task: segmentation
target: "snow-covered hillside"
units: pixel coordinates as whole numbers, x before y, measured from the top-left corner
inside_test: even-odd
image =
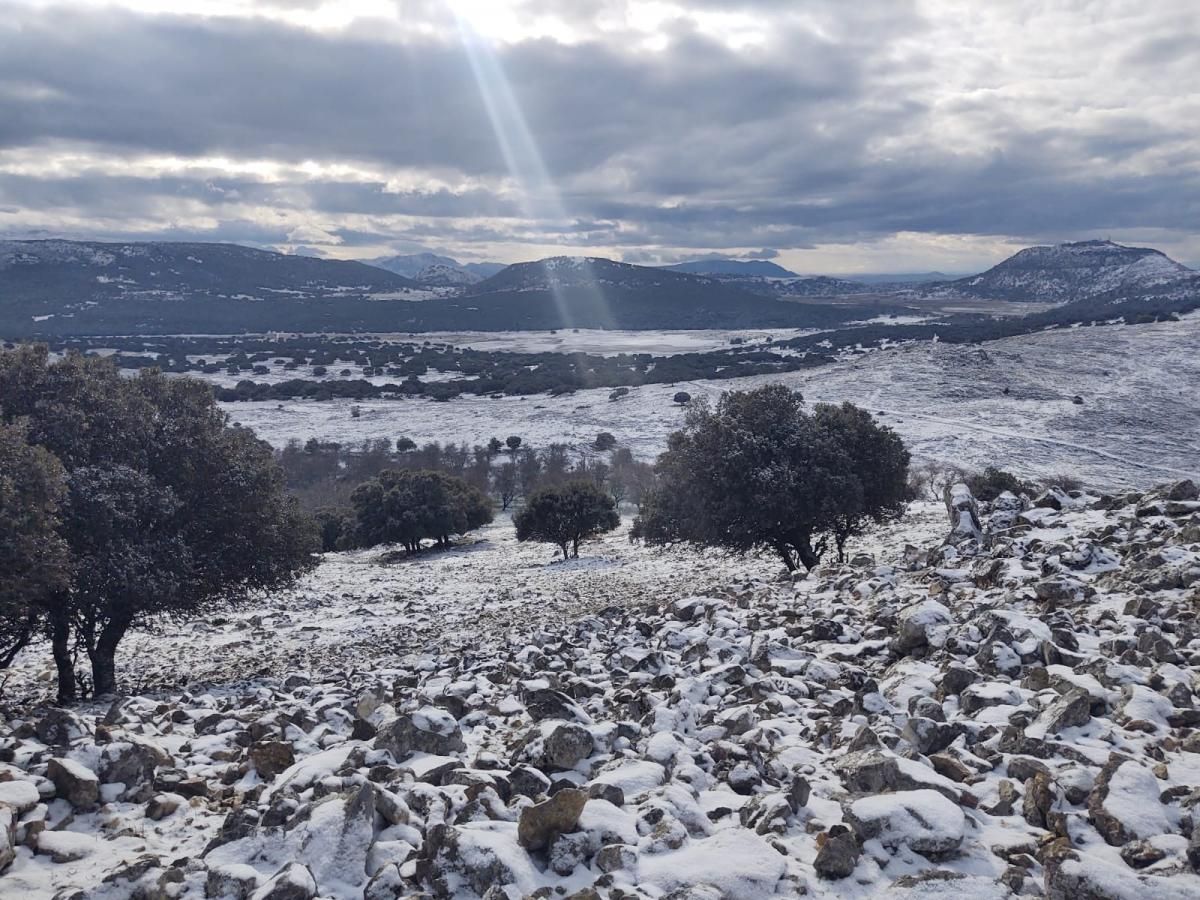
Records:
[[[1157,493],[1106,497],[1050,492],[1032,505],[1008,494],[988,508],[961,501],[958,538],[948,543],[946,510],[930,504],[864,542],[848,565],[829,562],[805,579],[780,578],[769,559],[727,564],[709,554],[649,554],[614,536],[578,562],[549,564],[550,550],[515,550],[503,524],[472,548],[387,566],[363,555],[334,556],[298,591],[230,616],[133,639],[119,661],[135,695],[73,711],[11,706],[0,732],[0,891],[24,898],[249,898],[260,900],[562,897],[613,900],[929,897],[1188,898],[1200,895],[1200,829],[1192,825],[1200,783],[1194,618],[1200,574],[1200,501],[1194,484],[1176,484]],[[21,660],[6,697],[38,690],[44,659]]]
[[[1049,246],[1038,246],[1025,249],[984,273],[949,283],[949,288],[970,295],[991,299],[1066,301],[1116,292],[1131,295],[1193,277],[1194,272],[1154,249],[1124,246],[1110,241],[1096,240]]]

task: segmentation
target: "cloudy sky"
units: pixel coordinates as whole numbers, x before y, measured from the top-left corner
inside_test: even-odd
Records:
[[[603,0],[0,0],[0,237],[223,240],[342,258],[430,249],[466,260],[518,261],[567,252],[609,256],[635,262],[667,262],[713,254],[770,258],[803,272],[969,271],[997,261],[1025,244],[1098,237],[1156,246],[1186,262],[1200,263],[1200,2],[1189,0],[692,0],[683,3]]]

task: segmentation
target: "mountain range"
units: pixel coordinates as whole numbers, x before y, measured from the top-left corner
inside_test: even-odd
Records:
[[[43,241],[0,241],[0,335],[87,333],[236,333],[244,331],[392,331],[545,329],[562,327],[643,328],[827,327],[851,321],[867,306],[874,315],[910,311],[923,300],[1020,301],[1097,307],[1147,296],[1160,305],[1200,295],[1200,275],[1157,251],[1098,240],[1027,248],[977,276],[924,283],[875,283],[822,276],[762,275],[762,271],[788,271],[768,261],[707,261],[683,266],[717,268],[711,275],[680,270],[680,266],[651,267],[587,257],[558,257],[506,266],[487,275],[432,253],[390,257],[369,264],[276,253],[229,244],[147,242],[114,243]],[[745,263],[749,269],[716,264]]]

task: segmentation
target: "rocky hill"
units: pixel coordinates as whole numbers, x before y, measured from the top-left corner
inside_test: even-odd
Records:
[[[513,264],[476,285],[469,292],[473,295],[520,291],[542,291],[566,288],[614,288],[638,290],[685,285],[698,288],[715,286],[717,280],[661,268],[634,265],[596,257],[577,257],[559,256],[531,262]]]
[[[1188,280],[1197,274],[1154,249],[1125,246],[1108,241],[1095,240],[1051,246],[1040,246],[1024,249],[984,273],[947,283],[947,287],[963,294],[986,299],[1018,300],[1063,302],[1108,294],[1129,296]]]
[[[773,262],[766,260],[749,260],[717,259],[686,262],[663,267],[669,270],[691,274],[710,275],[726,275],[763,278],[795,278],[797,274]]]
[[[204,660],[220,645],[227,684],[190,671],[192,683],[75,711],[9,706],[0,729],[0,884],[21,896],[336,898],[566,896],[584,898],[932,897],[1187,898],[1200,894],[1200,705],[1195,674],[1200,658],[1194,613],[1200,582],[1200,491],[1183,481],[1152,492],[1107,496],[1052,490],[1033,500],[1006,495],[987,505],[954,490],[940,514],[930,507],[879,535],[872,550],[798,580],[735,575],[699,594],[688,576],[641,600],[614,604],[608,591],[580,594],[570,617],[520,587],[494,600],[488,627],[441,628],[437,644],[399,624],[456,615],[439,592],[356,600],[339,579],[316,606],[285,599],[242,620],[190,628],[189,651]],[[569,571],[586,585],[612,584],[603,564]],[[158,661],[145,652],[130,655],[124,677]],[[318,666],[299,662],[314,644],[324,649]],[[446,568],[469,578],[471,553]],[[19,670],[13,691],[38,683]],[[357,621],[357,640],[337,624]]]

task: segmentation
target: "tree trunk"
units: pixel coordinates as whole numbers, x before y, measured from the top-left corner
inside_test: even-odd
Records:
[[[58,680],[58,703],[63,704],[73,703],[77,697],[74,664],[69,644],[70,634],[69,622],[62,613],[51,618],[51,629],[52,651],[57,670]]]
[[[579,554],[580,539],[576,537],[573,541],[572,549],[574,558],[578,558]]]
[[[791,573],[796,570],[796,565],[791,552],[786,544],[782,543],[775,543],[773,548],[783,561],[788,572]]]
[[[806,570],[810,571],[818,565],[820,560],[820,554],[813,549],[810,538],[806,536],[798,540],[796,544],[797,555],[804,566]]]
[[[564,541],[560,545],[563,555],[564,562],[569,558],[569,547],[568,543]]]
[[[115,665],[115,654],[119,643],[131,623],[124,619],[113,619],[106,623],[102,629],[91,656],[93,680],[93,694],[97,697],[116,693]]]

